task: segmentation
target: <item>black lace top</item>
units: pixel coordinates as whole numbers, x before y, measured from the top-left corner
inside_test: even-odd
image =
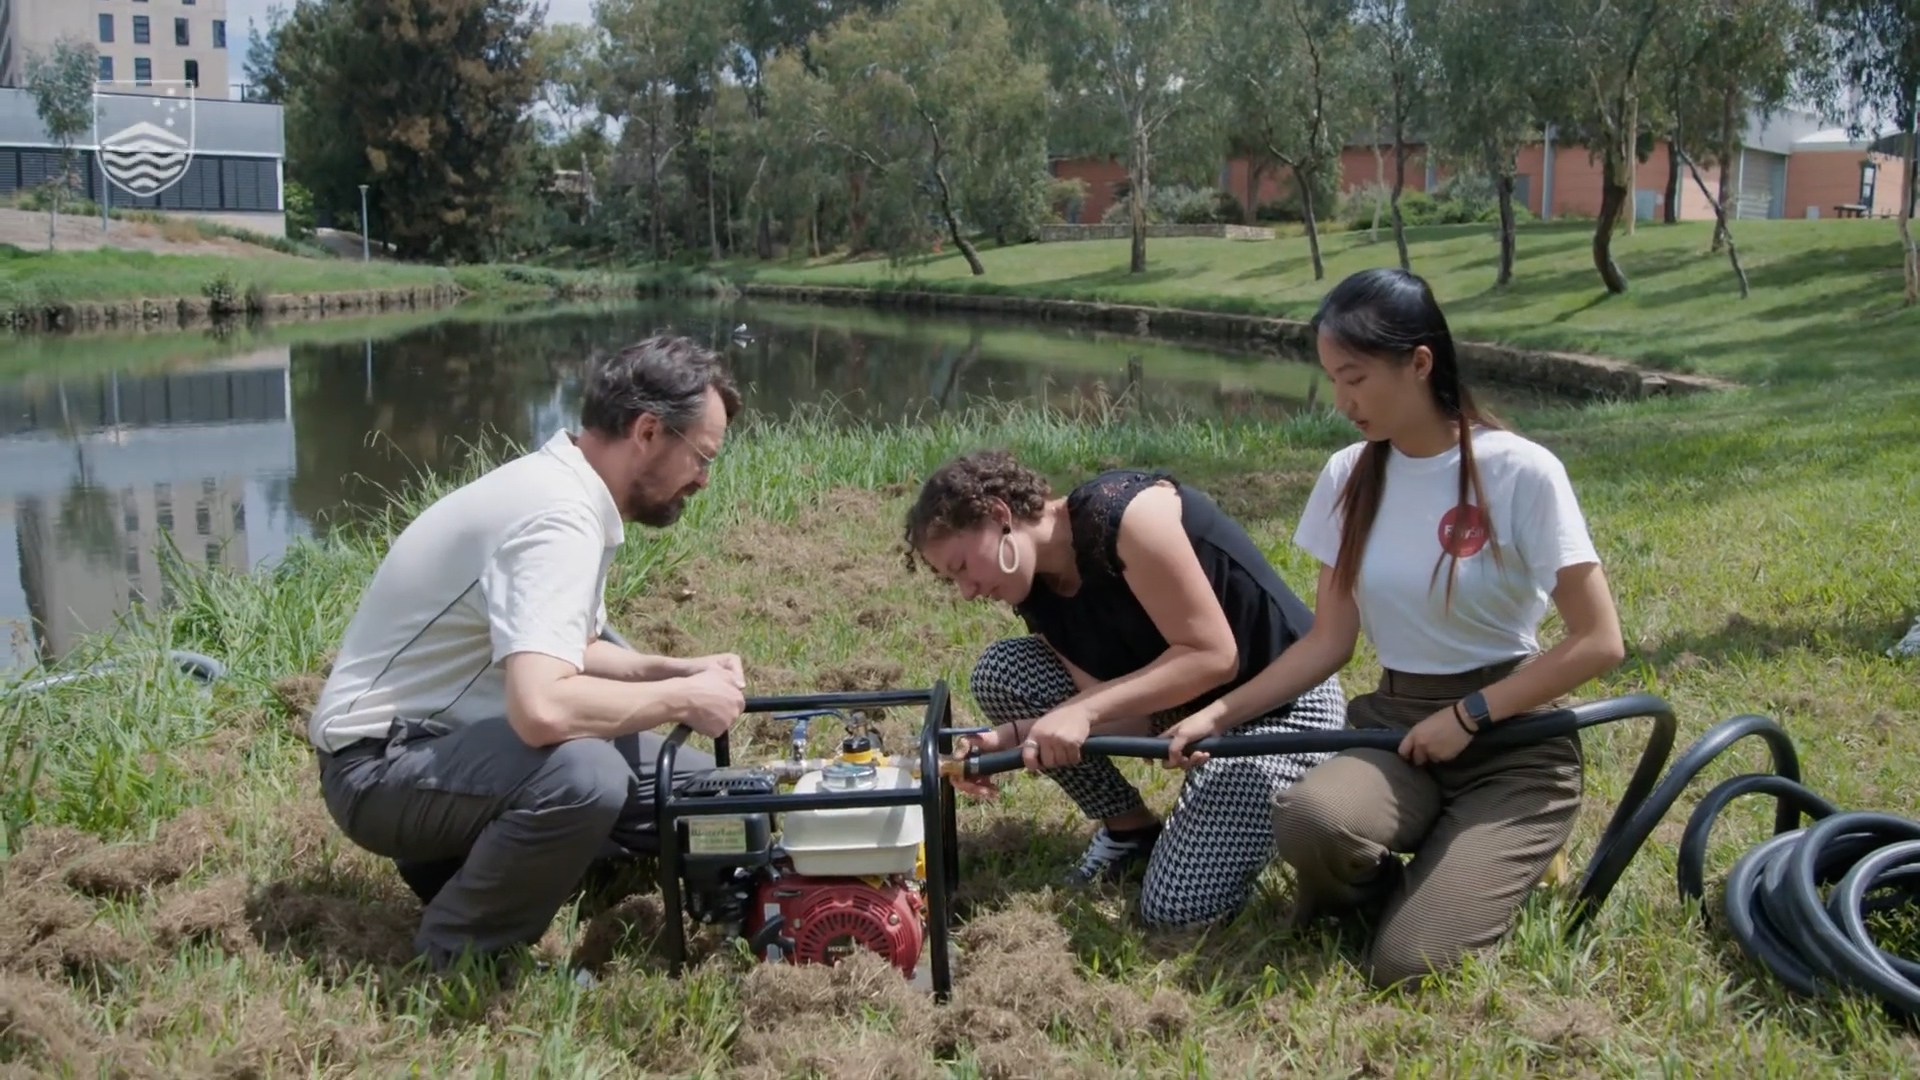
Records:
[[[1117,546],[1121,517],[1135,495],[1163,480],[1173,484],[1181,497],[1183,527],[1234,633],[1239,655],[1239,668],[1231,681],[1187,703],[1192,707],[1203,705],[1252,678],[1311,627],[1312,612],[1279,576],[1242,527],[1198,489],[1182,485],[1164,473],[1114,469],[1077,486],[1067,497],[1067,517],[1081,583],[1073,596],[1061,596],[1037,578],[1027,598],[1015,609],[1031,632],[1042,635],[1069,660],[1098,680],[1112,680],[1147,666],[1169,647],[1125,580]]]

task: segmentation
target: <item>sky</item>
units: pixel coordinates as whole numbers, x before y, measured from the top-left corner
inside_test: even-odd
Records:
[[[267,13],[277,0],[228,0],[229,47],[231,51],[229,81],[236,83],[244,81],[244,61],[248,39],[248,19],[253,19],[255,26],[264,31],[267,24]],[[591,20],[591,0],[548,0],[548,23],[585,23]],[[289,9],[293,6],[290,0],[278,0],[280,6]]]

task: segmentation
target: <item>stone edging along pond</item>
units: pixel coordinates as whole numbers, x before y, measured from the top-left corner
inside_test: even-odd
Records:
[[[31,309],[18,309],[0,313],[0,324],[12,330],[63,331],[90,329],[159,330],[185,328],[229,318],[260,316],[289,321],[325,317],[343,313],[451,307],[467,294],[456,285],[446,284],[395,288],[308,293],[235,296],[217,305],[207,297],[59,303]]]
[[[1311,355],[1314,342],[1305,321],[1266,316],[994,294],[756,283],[744,283],[733,287],[746,296],[787,302],[983,312],[1047,320],[1064,320],[1131,331],[1255,343],[1296,355]],[[1638,398],[1728,389],[1736,385],[1714,377],[1655,371],[1612,358],[1456,340],[1461,365],[1469,374],[1494,381],[1584,397]]]

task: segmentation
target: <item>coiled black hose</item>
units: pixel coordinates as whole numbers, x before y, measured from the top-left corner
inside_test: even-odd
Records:
[[[1797,994],[1815,998],[1846,990],[1875,998],[1894,1016],[1920,1020],[1920,963],[1879,948],[1865,923],[1873,913],[1899,911],[1920,915],[1920,822],[1878,812],[1842,812],[1798,783],[1773,775],[1749,774],[1732,777],[1713,788],[1692,811],[1678,854],[1679,888],[1684,898],[1704,906],[1703,868],[1711,825],[1738,796],[1763,793],[1817,820],[1813,826],[1780,832],[1743,853],[1726,879],[1723,907],[1727,927],[1743,953]]]

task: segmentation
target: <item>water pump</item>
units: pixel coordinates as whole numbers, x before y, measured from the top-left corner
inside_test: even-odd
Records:
[[[796,725],[789,759],[748,768],[722,768],[684,785],[672,802],[699,800],[674,821],[688,915],[746,939],[754,955],[771,962],[834,963],[860,948],[879,954],[908,977],[915,973],[927,935],[925,816],[913,801],[922,789],[916,763],[884,754],[876,733],[836,708],[779,714]],[[805,759],[806,721],[820,715],[837,715],[847,726],[837,757]],[[893,803],[829,806],[821,800],[860,794],[907,797]],[[727,811],[747,800],[780,799],[793,809]]]

